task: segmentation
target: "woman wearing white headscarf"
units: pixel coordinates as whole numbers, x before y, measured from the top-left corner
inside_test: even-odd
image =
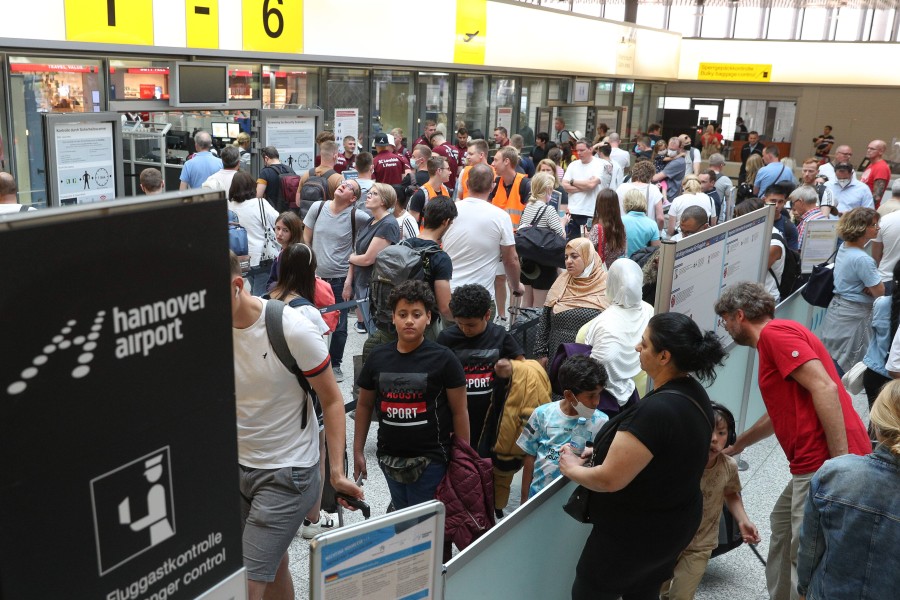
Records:
[[[642,301],[643,274],[641,268],[631,259],[619,258],[608,270],[606,295],[610,305],[605,311],[585,325],[579,333],[578,339],[592,346],[591,356],[605,366],[609,379],[601,396],[599,409],[610,415],[616,414],[629,403],[639,398],[633,378],[641,372],[639,353],[634,350],[654,313],[652,305]]]

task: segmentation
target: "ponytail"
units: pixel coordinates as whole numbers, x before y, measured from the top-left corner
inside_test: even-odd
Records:
[[[716,377],[716,367],[722,365],[727,353],[716,335],[712,331],[702,332],[695,322],[688,316],[680,313],[662,313],[651,318],[648,325],[650,341],[657,352],[667,350],[671,355],[674,364],[679,371],[693,374],[702,381],[710,383],[714,382]]]

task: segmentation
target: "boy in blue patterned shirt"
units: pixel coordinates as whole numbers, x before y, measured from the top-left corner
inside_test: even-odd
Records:
[[[560,475],[558,461],[561,448],[571,441],[571,434],[580,417],[586,417],[591,434],[591,441],[609,417],[597,409],[600,395],[608,379],[605,369],[600,363],[588,356],[578,355],[567,358],[558,371],[559,387],[564,390],[562,400],[541,405],[532,414],[516,443],[527,453],[523,467],[521,500],[523,504]]]

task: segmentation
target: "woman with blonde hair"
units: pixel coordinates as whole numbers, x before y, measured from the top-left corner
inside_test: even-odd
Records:
[[[365,209],[372,217],[357,233],[354,251],[349,258],[350,265],[343,292],[343,300],[362,300],[369,297],[369,283],[375,260],[379,252],[388,246],[399,242],[401,238],[399,223],[392,213],[397,200],[396,193],[392,186],[384,183],[375,183],[369,190],[365,202]],[[363,313],[363,324],[370,335],[374,334],[376,330],[373,318],[369,311],[369,303],[361,303],[360,307]]]
[[[702,159],[707,160],[711,154],[716,153],[721,151],[721,145],[719,137],[716,133],[715,128],[711,123],[706,129],[701,139],[702,150],[701,155]]]
[[[706,212],[710,225],[716,225],[716,214],[714,202],[710,197],[701,191],[699,179],[696,175],[691,174],[684,177],[682,184],[682,194],[674,199],[669,209],[667,230],[670,237],[674,235],[680,221],[681,215],[688,206],[697,206],[701,208]]]
[[[552,173],[539,172],[531,180],[531,193],[521,218],[519,230],[525,227],[540,227],[550,229],[563,238],[565,237],[565,231],[559,217],[558,212],[548,205],[550,195],[554,190],[556,179]],[[523,307],[543,306],[548,291],[557,277],[557,269],[551,264],[542,264],[526,259],[521,259],[521,269],[520,282],[524,285],[525,291],[522,302]]]
[[[764,166],[764,162],[762,156],[758,154],[751,154],[746,163],[746,177],[745,182],[750,184],[751,188],[754,184],[756,175],[760,169]]]
[[[838,235],[844,240],[836,255],[834,265],[834,295],[827,309],[822,326],[821,340],[843,374],[863,358],[869,342],[871,317],[874,300],[884,295],[884,286],[874,260],[864,249],[867,243],[878,235],[880,215],[871,208],[855,208],[843,214],[837,224]]]
[[[240,159],[240,167],[241,169],[249,172],[250,168],[251,155],[250,151],[251,141],[250,135],[245,132],[241,132],[237,137],[233,143],[233,145],[239,149]]]
[[[534,349],[535,357],[546,367],[549,359],[561,343],[573,342],[580,328],[586,323],[597,316],[610,305],[606,295],[607,270],[590,240],[586,238],[575,238],[566,244],[565,272],[557,278],[548,293],[538,325]]]
[[[900,541],[900,381],[894,379],[881,390],[870,412],[870,421],[878,443],[873,452],[865,456],[849,454],[827,460],[812,478],[801,527],[797,569],[800,599],[855,598],[894,598],[900,583],[900,569],[895,553]]]

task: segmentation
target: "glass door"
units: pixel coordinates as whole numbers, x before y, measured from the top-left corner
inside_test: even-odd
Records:
[[[413,130],[409,131],[409,144],[423,134],[426,121],[434,121],[438,130],[442,132],[451,143],[455,143],[455,132],[461,126],[466,128],[466,123],[447,123],[450,112],[451,81],[449,73],[425,72],[418,73],[416,96],[417,104],[416,121]]]
[[[48,112],[100,112],[105,99],[104,78],[100,60],[41,57],[12,56],[9,60],[9,97],[11,109],[12,143],[15,149],[15,172],[21,203],[42,207],[49,206],[46,176],[45,153],[41,114]]]

